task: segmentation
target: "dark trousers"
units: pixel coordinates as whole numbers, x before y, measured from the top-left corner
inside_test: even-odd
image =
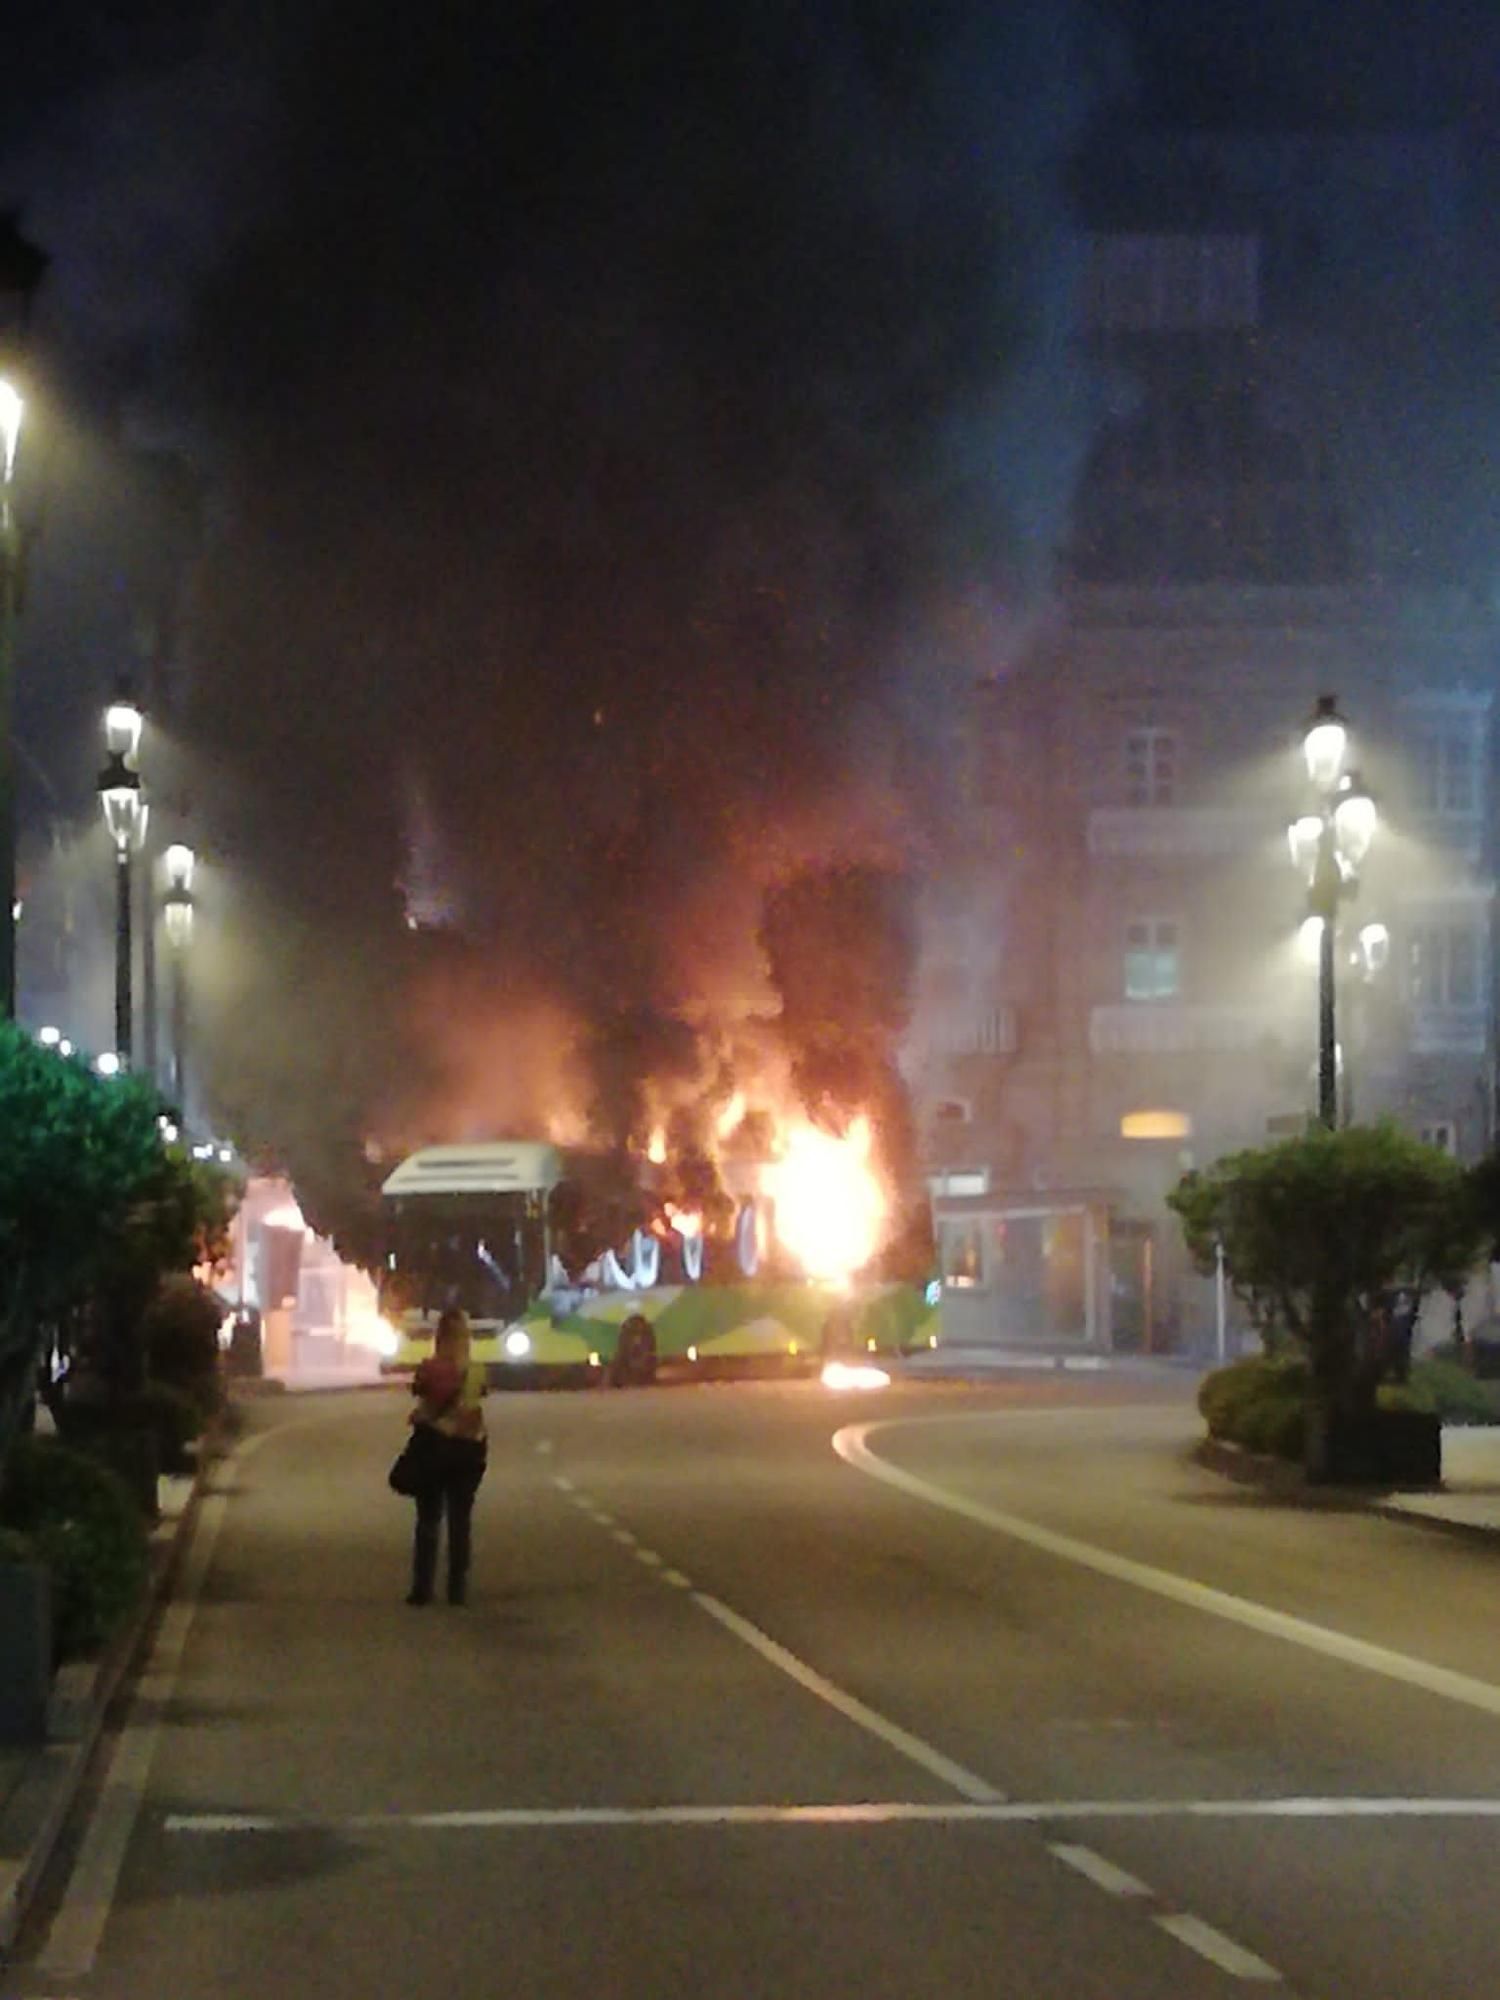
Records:
[[[447,1439],[443,1459],[431,1483],[418,1495],[413,1555],[412,1596],[430,1599],[435,1580],[440,1532],[446,1517],[447,1531],[447,1593],[450,1601],[462,1602],[470,1563],[472,1509],[487,1464],[484,1446],[465,1440]]]

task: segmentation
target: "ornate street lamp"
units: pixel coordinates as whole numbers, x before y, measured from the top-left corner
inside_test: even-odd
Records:
[[[21,601],[24,542],[15,505],[15,482],[25,401],[14,370],[25,343],[33,297],[47,269],[49,257],[21,235],[14,210],[0,212],[0,1011],[7,1020],[15,1017],[16,979],[16,900],[13,705],[14,629]]]
[[[116,1054],[127,1067],[132,1058],[132,858],[144,843],[148,812],[139,774],[130,763],[138,750],[142,726],[140,712],[132,703],[120,698],[106,711],[105,730],[109,759],[97,782],[101,808],[116,851],[116,961],[115,1024]]]
[[[192,848],[177,842],[168,847],[163,858],[168,884],[162,905],[163,923],[172,957],[172,1100],[186,1116],[186,1049],[187,1027],[186,961],[194,925],[195,904],[191,889],[196,860]]]
[[[1316,925],[1319,969],[1318,1032],[1318,1117],[1325,1128],[1335,1129],[1338,1115],[1338,1055],[1336,1031],[1335,942],[1339,904],[1355,892],[1359,869],[1367,855],[1378,824],[1375,803],[1355,772],[1345,768],[1350,732],[1331,695],[1320,698],[1304,733],[1303,752],[1314,797],[1309,807],[1289,828],[1290,855],[1308,885],[1308,926]],[[1360,940],[1367,964],[1373,964],[1376,946],[1389,947],[1381,926],[1367,926]]]

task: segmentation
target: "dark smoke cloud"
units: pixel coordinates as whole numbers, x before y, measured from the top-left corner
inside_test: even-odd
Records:
[[[932,817],[931,758],[952,693],[1043,580],[1088,412],[1069,332],[1072,267],[1057,188],[1113,47],[1087,6],[764,4],[370,10],[272,0],[270,5],[142,9],[135,38],[93,52],[81,88],[29,136],[27,156],[51,191],[35,226],[83,247],[58,304],[75,326],[102,285],[100,341],[128,398],[156,393],[215,481],[217,531],[196,588],[190,736],[203,770],[201,843],[254,883],[204,991],[200,1036],[221,1103],[295,1153],[323,1119],[317,1063],[333,1049],[341,1122],[411,1126],[428,1110],[471,1122],[526,1099],[521,1071],[553,1030],[576,1039],[595,1125],[615,1133],[640,1123],[638,1060],[684,1101],[714,1087],[726,1035],[777,1012],[758,936],[782,938],[799,870],[915,864]],[[416,880],[423,912],[460,912],[469,941],[462,969],[400,926]]]

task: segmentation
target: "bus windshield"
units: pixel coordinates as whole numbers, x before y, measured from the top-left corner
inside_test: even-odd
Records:
[[[543,1288],[546,1277],[545,1198],[537,1191],[421,1195],[387,1200],[387,1255],[380,1288],[382,1306],[403,1311],[437,1312],[451,1306],[461,1307],[476,1322],[516,1318]]]

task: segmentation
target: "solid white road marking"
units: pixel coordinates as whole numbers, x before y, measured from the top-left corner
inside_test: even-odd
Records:
[[[663,1569],[661,1573],[663,1581],[676,1588],[690,1591],[693,1587],[690,1579],[677,1569],[668,1567]]]
[[[1129,1897],[1149,1897],[1153,1892],[1137,1878],[1086,1847],[1066,1844],[1048,1843],[1048,1849],[1054,1856],[1086,1877],[1097,1886],[1113,1895]]]
[[[1004,1796],[990,1783],[837,1686],[708,1592],[694,1591],[693,1601],[727,1630],[819,1699],[972,1801],[993,1802]]]
[[[111,1908],[125,1854],[138,1817],[167,1708],[171,1702],[195,1608],[226,1512],[226,1495],[233,1490],[241,1463],[275,1432],[266,1431],[244,1440],[220,1466],[220,1488],[202,1498],[193,1540],[176,1594],[164,1611],[148,1663],[131,1700],[127,1718],[111,1754],[99,1796],[58,1909],[34,1966],[35,1975],[50,1983],[81,1979],[90,1974]]]
[[[1350,1636],[1090,1544],[939,1487],[876,1456],[865,1441],[871,1432],[894,1427],[892,1423],[850,1425],[834,1435],[832,1448],[852,1467],[927,1502],[1071,1563],[1269,1637],[1278,1638],[1337,1661],[1493,1715],[1500,1715],[1500,1686]]]
[[[1290,1798],[1259,1800],[1064,1800],[920,1803],[901,1800],[853,1803],[674,1805],[642,1807],[585,1806],[553,1808],[510,1807],[423,1813],[371,1813],[334,1819],[233,1813],[173,1814],[163,1817],[164,1830],[173,1834],[217,1834],[334,1826],[445,1829],[514,1829],[586,1826],[713,1825],[816,1825],[839,1826],[962,1824],[1030,1825],[1039,1823],[1153,1819],[1359,1818],[1448,1817],[1500,1818],[1500,1799],[1412,1800]]]
[[[1187,1914],[1157,1915],[1152,1921],[1180,1942],[1235,1978],[1262,1983],[1281,1983],[1281,1975],[1273,1967],[1206,1922]]]

